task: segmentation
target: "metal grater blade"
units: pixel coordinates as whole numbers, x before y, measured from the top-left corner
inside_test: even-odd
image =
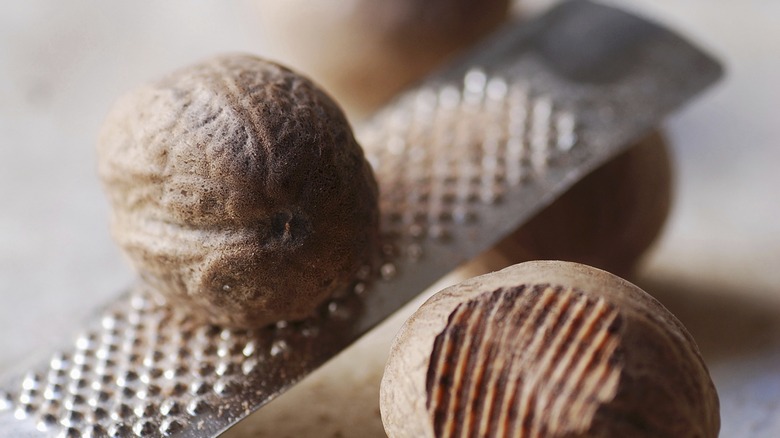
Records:
[[[0,387],[0,437],[79,436],[151,436],[208,437],[217,435],[276,397],[456,266],[486,250],[591,170],[658,123],[661,118],[718,79],[721,71],[716,62],[671,32],[621,11],[585,1],[563,3],[533,22],[510,25],[471,54],[402,95],[359,129],[357,134],[376,172],[381,194],[383,246],[377,262],[368,263],[350,288],[331,300],[318,315],[301,322],[283,322],[260,330],[246,331],[194,325],[184,314],[150,298],[142,285],[135,286],[88,322],[74,342],[25,371],[8,376]]]

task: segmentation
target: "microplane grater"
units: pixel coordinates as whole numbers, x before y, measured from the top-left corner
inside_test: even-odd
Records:
[[[381,253],[361,270],[351,286],[324,305],[319,314],[300,322],[282,322],[260,330],[239,330],[195,325],[181,312],[153,299],[140,283],[98,313],[71,343],[27,370],[10,374],[0,386],[0,437],[155,436],[214,437],[280,394],[459,264],[485,251],[589,172],[656,125],[662,117],[714,82],[722,72],[714,60],[668,30],[613,8],[584,1],[565,2],[532,22],[511,24],[465,57],[407,91],[361,126],[357,133],[379,181],[382,237]]]

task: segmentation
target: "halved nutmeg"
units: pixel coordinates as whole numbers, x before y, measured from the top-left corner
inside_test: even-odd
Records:
[[[566,262],[538,261],[515,265],[498,272],[471,279],[436,294],[409,319],[396,337],[381,385],[381,411],[386,432],[391,437],[717,437],[719,429],[719,403],[717,394],[694,340],[681,323],[658,302],[637,287],[609,273],[583,265]]]

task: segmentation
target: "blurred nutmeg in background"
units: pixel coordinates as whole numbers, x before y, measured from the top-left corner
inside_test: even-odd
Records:
[[[317,0],[259,0],[259,13],[269,50],[273,55],[310,76],[335,96],[351,115],[360,116],[376,108],[402,89],[451,58],[458,52],[475,44],[507,19],[510,5],[510,0],[395,0],[391,1],[371,0],[349,0],[339,1]]]
[[[673,188],[671,164],[667,143],[660,131],[655,131],[585,177],[550,205],[538,213],[520,228],[497,245],[496,249],[506,260],[507,264],[536,259],[557,259],[588,264],[621,276],[630,276],[642,256],[660,234],[669,212]]]

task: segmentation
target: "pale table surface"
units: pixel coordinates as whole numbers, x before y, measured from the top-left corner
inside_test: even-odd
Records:
[[[0,360],[0,371],[61,339],[100,305],[120,293],[133,277],[108,235],[107,205],[97,181],[94,148],[96,133],[111,102],[122,92],[170,70],[226,50],[268,53],[253,2],[171,1],[164,3],[32,0],[0,4]],[[707,361],[722,400],[722,437],[780,437],[780,112],[780,2],[769,0],[730,1],[722,0],[627,0],[615,2],[664,22],[708,48],[725,62],[728,76],[716,88],[668,120],[666,127],[674,147],[677,180],[674,208],[664,235],[646,261],[637,282],[674,312],[695,336]],[[383,436],[378,414],[378,385],[390,339],[414,306],[410,306],[290,392],[231,431],[228,436],[353,437]],[[550,1],[525,2],[527,12],[538,10]]]

